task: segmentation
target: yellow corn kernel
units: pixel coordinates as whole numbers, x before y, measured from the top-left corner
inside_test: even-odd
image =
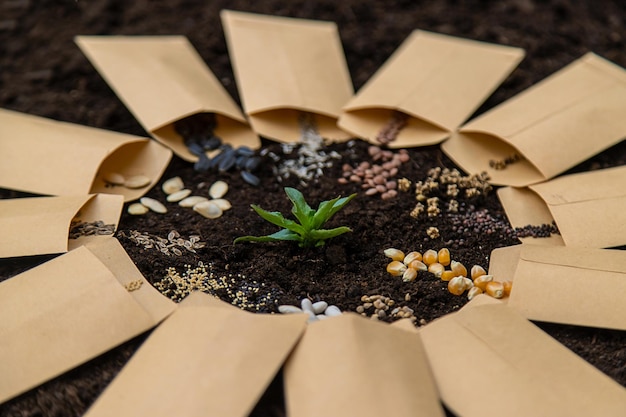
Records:
[[[413,251],[409,253],[404,257],[403,261],[405,265],[409,265],[411,262],[415,260],[422,261],[422,256],[421,252]]]
[[[447,248],[443,248],[439,250],[438,255],[438,262],[443,265],[445,266],[449,265],[451,260],[450,257],[450,253],[448,249]]]
[[[487,273],[483,267],[479,265],[475,265],[473,266],[472,267],[470,273],[472,279],[474,280],[478,277],[484,275],[488,274]]]
[[[428,271],[432,273],[439,278],[440,278],[445,269],[445,267],[439,263],[433,263],[428,266]]]
[[[452,260],[450,264],[450,269],[456,273],[456,275],[461,275],[465,277],[467,276],[467,270],[465,266],[460,262],[459,262]]]
[[[470,289],[474,287],[474,283],[473,282],[470,278],[464,277],[465,288],[468,289]]]
[[[485,292],[489,295],[495,298],[502,298],[504,294],[504,286],[502,282],[496,281],[490,281],[486,286]]]
[[[504,296],[510,296],[510,295],[512,288],[513,282],[508,280],[506,280],[502,282],[504,287]]]
[[[409,267],[417,270],[418,271],[426,271],[428,270],[428,266],[421,261],[419,260],[414,260],[407,266]]]
[[[481,288],[475,286],[471,288],[470,288],[467,295],[468,299],[468,300],[472,300],[475,296],[483,293],[483,290],[482,292]]]
[[[444,271],[443,271],[440,278],[444,281],[449,281],[457,275],[452,271],[450,270],[446,270]]]
[[[402,276],[403,281],[406,282],[410,282],[416,279],[417,275],[417,270],[414,269],[409,267],[404,272]]]
[[[473,281],[474,286],[481,288],[482,292],[484,292],[488,283],[493,281],[493,276],[491,275],[482,275],[478,277]]]
[[[437,252],[432,249],[428,249],[430,250],[425,251],[422,258],[422,262],[423,262],[427,265],[433,264],[438,262],[438,256]]]
[[[403,263],[399,261],[393,261],[388,264],[386,269],[388,273],[394,276],[402,276],[403,274],[407,268],[407,266]]]
[[[405,256],[405,254],[400,250],[393,248],[389,248],[384,250],[384,252],[385,256],[393,260],[394,261],[403,261]]]
[[[455,295],[462,295],[466,289],[464,280],[462,276],[457,276],[448,281],[448,288],[449,292]]]

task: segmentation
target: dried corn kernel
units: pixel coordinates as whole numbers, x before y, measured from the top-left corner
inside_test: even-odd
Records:
[[[488,283],[487,283],[485,291],[487,294],[495,298],[502,298],[504,294],[504,286],[502,282],[496,281],[492,281]]]
[[[411,262],[415,260],[422,261],[422,256],[421,252],[413,251],[409,253],[404,257],[403,261],[405,265],[409,265]]]
[[[384,250],[384,253],[386,257],[390,258],[394,261],[403,261],[405,256],[403,252],[397,249],[393,248],[389,248]]]
[[[450,257],[450,253],[448,249],[447,248],[443,248],[439,250],[438,255],[438,262],[443,265],[445,266],[449,265],[451,260]]]
[[[389,273],[394,276],[402,276],[405,271],[406,271],[407,267],[403,262],[397,261],[394,260],[388,264],[386,269],[388,273]]]
[[[513,282],[508,280],[506,280],[501,283],[503,283],[504,291],[504,296],[510,296],[510,295],[512,288]]]
[[[455,295],[462,295],[466,289],[464,280],[462,276],[458,276],[453,278],[448,282],[448,288],[449,292]]]
[[[470,278],[464,277],[465,288],[468,289],[475,287],[473,282]]]
[[[411,268],[415,269],[418,271],[426,271],[428,270],[428,266],[421,261],[419,260],[413,260],[408,266]]]
[[[487,273],[483,267],[479,265],[474,265],[471,269],[470,274],[472,279],[474,280],[478,277],[484,275],[488,274]]]
[[[456,273],[456,275],[461,275],[465,277],[467,276],[467,270],[465,266],[460,262],[459,262],[452,260],[450,264],[450,269]]]
[[[468,300],[472,300],[475,296],[483,293],[482,289],[478,287],[474,286],[475,287],[470,288],[467,295],[468,299]]]
[[[444,281],[449,281],[457,275],[452,271],[450,270],[446,270],[444,271],[443,271],[440,278]]]
[[[482,291],[485,291],[486,287],[488,283],[493,281],[493,276],[491,275],[481,275],[474,280],[474,286],[481,288]]]
[[[415,280],[417,276],[417,270],[414,269],[409,267],[404,272],[402,276],[403,281],[405,282],[409,282]]]
[[[438,263],[433,263],[428,266],[428,271],[432,273],[439,278],[440,278],[445,269],[445,268],[442,264]]]
[[[422,262],[423,262],[427,265],[433,264],[438,262],[438,256],[437,252],[432,249],[428,249],[430,250],[425,251],[422,258]]]

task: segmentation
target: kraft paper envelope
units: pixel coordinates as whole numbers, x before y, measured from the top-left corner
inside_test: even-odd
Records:
[[[563,247],[547,247],[531,245],[523,245],[515,272],[515,281],[508,304],[529,319],[566,324],[622,330],[626,330],[626,304],[623,299],[626,292],[626,252],[619,250]]]
[[[111,271],[96,254],[97,248],[90,250],[85,245],[0,283],[0,375],[0,403],[16,396],[93,358],[149,329],[171,311],[172,303],[147,301],[156,298],[164,298],[146,282],[138,291],[130,292],[125,289]],[[126,260],[112,257],[113,269],[129,270],[129,266],[123,265]],[[97,243],[111,249],[117,240],[112,238]],[[133,294],[143,292],[142,299],[136,299]]]
[[[335,23],[329,22],[260,15],[225,10],[221,12],[221,16],[231,61],[243,106],[253,128],[260,135],[283,142],[298,142],[301,136],[301,127],[299,121],[302,112],[313,113],[317,131],[322,137],[332,140],[346,140],[351,136],[337,127],[336,122],[342,107],[353,95],[352,84]]]
[[[285,365],[284,378],[287,414],[292,417],[345,416],[443,416],[444,414],[419,335],[383,323],[371,321],[353,313],[346,314],[309,325],[304,335]]]
[[[85,416],[216,416],[243,417],[248,416],[299,338],[306,325],[307,315],[269,315],[248,313],[224,303],[208,295],[196,293],[189,296],[197,299],[185,306],[187,300],[183,301],[178,309],[154,331],[104,392],[87,412]],[[204,303],[198,302],[197,297],[205,297]]]
[[[237,146],[244,145],[254,148],[260,147],[260,140],[250,127],[239,108],[196,51],[185,36],[79,36],[74,40],[97,70],[146,130],[156,139],[173,150],[180,157],[188,161],[197,161],[197,157],[188,150],[182,138],[174,129],[174,123],[194,114],[205,112],[215,114],[217,123],[214,133],[225,141]]]
[[[110,238],[117,226],[123,206],[123,197],[118,195],[99,194],[95,195],[21,198],[15,199],[0,199],[0,228],[4,237],[0,242],[0,258],[62,253],[95,239]],[[72,222],[83,222],[87,223],[101,221],[105,225],[113,225],[105,234],[97,234],[81,236],[77,238],[71,238],[70,234]]]
[[[503,247],[492,250],[489,261],[488,274],[492,275],[496,281],[514,281],[515,269],[519,259],[520,252],[523,246],[524,245],[512,245],[514,246]]]
[[[621,141],[626,133],[626,70],[592,53],[589,53],[532,87],[465,124],[442,145],[443,151],[467,172],[474,173],[485,171],[489,174],[492,183],[500,185],[525,186],[550,179]],[[519,160],[500,169],[490,168],[490,161],[503,162],[509,158]]]
[[[542,331],[505,304],[480,303],[466,306],[458,312],[447,315],[423,327],[419,331],[443,401],[454,414],[461,417],[500,417],[504,415],[512,417],[545,416],[556,417],[585,417],[592,416],[615,417],[624,416],[626,411],[626,389],[615,382]]]
[[[571,246],[603,248],[626,245],[626,166],[592,171],[559,177],[546,182],[519,189],[507,187],[498,190],[498,196],[512,225],[550,223],[554,221],[558,227],[562,244]],[[543,244],[544,238],[523,238],[524,243]]]
[[[152,140],[136,136],[68,123],[12,111],[0,109],[0,187],[40,194],[53,195],[81,195],[101,193],[122,195],[127,202],[141,197],[158,181],[171,159],[171,151]],[[151,181],[147,186],[137,189],[132,189],[121,186],[112,187],[104,181],[103,176],[109,172],[116,172],[128,177],[139,175],[147,176]]]
[[[523,58],[524,53],[522,49],[463,39],[419,30],[415,30],[380,69],[344,108],[338,124],[341,128],[373,143],[379,143],[375,138],[389,121],[394,111],[399,111],[409,116],[407,124],[388,145],[395,148],[437,144],[444,140],[470,116],[511,72]]]

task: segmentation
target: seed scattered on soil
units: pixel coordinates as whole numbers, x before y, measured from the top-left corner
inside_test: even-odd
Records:
[[[406,318],[415,323],[417,319],[414,315],[414,310],[407,306],[398,306],[395,300],[379,294],[373,295],[364,295],[360,298],[362,303],[358,306],[357,306],[355,311],[363,316],[368,317],[372,319],[390,321]],[[405,301],[410,301],[410,295],[407,299],[405,295]]]
[[[206,218],[210,219],[214,219],[218,218],[223,215],[223,210],[216,204],[210,200],[203,202],[199,203],[193,206],[193,210],[201,215]]]
[[[149,208],[151,211],[162,214],[167,213],[167,208],[162,203],[155,199],[148,197],[143,197],[140,199],[140,203]]]
[[[182,207],[190,208],[196,205],[197,204],[208,201],[210,200],[206,197],[200,196],[190,196],[178,202],[178,204]]]
[[[180,190],[172,193],[167,196],[166,199],[169,202],[178,202],[188,197],[192,192],[191,190],[187,189],[182,189]]]
[[[228,185],[226,182],[219,180],[221,181],[217,181],[210,186],[209,191],[209,196],[214,199],[218,199],[223,197],[228,191]]]
[[[142,246],[145,250],[152,249],[156,250],[168,256],[176,255],[177,256],[182,256],[182,249],[196,254],[196,249],[200,249],[205,247],[206,243],[202,242],[199,235],[190,235],[188,239],[183,239],[178,232],[174,230],[169,233],[167,238],[163,238],[158,236],[140,232],[135,230],[131,230],[128,235],[121,231],[118,236],[122,239],[127,238],[138,246]]]
[[[142,215],[146,214],[149,210],[149,208],[144,205],[140,203],[133,203],[128,206],[127,211],[129,214],[134,215]]]
[[[180,176],[176,176],[165,181],[162,185],[162,190],[168,195],[170,195],[184,189],[184,183]]]
[[[310,323],[325,319],[329,317],[337,316],[342,314],[341,310],[336,305],[330,305],[324,301],[319,301],[314,303],[308,298],[301,299],[301,308],[293,305],[278,305],[278,311],[283,314],[290,314],[307,313],[309,316],[308,323]]]

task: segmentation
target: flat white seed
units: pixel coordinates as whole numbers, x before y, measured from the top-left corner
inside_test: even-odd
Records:
[[[140,203],[147,207],[151,210],[157,213],[161,213],[162,214],[167,212],[167,208],[160,202],[154,199],[147,197],[143,197],[140,199]]]
[[[313,308],[313,305],[310,299],[306,298],[304,298],[301,302],[301,307],[305,312],[309,312],[315,314],[315,312]]]
[[[323,320],[328,318],[330,317],[323,314],[317,314],[316,317],[319,320]]]
[[[342,314],[341,310],[336,306],[335,305],[331,305],[330,307],[329,305],[325,311],[325,315],[328,316],[337,316]]]
[[[220,217],[223,212],[221,208],[209,200],[207,201],[201,202],[193,206],[193,210],[198,213],[207,218],[211,219],[215,219]]]
[[[125,177],[121,174],[114,172],[108,172],[103,175],[103,179],[106,183],[114,185],[124,185],[125,181],[126,181]]]
[[[312,306],[313,310],[316,314],[320,314],[324,313],[324,312],[328,306],[328,303],[324,301],[318,301],[320,302],[313,303]]]
[[[130,205],[129,204],[127,211],[129,214],[134,215],[141,215],[146,214],[149,210],[149,208],[144,205],[140,203],[134,203]]]
[[[209,189],[209,196],[214,199],[219,199],[221,198],[227,193],[228,189],[228,185],[226,182],[219,180],[212,184],[210,188]]]
[[[138,175],[127,178],[124,183],[124,186],[128,188],[135,189],[142,188],[149,185],[151,181],[150,178],[147,177],[143,175]]]
[[[176,176],[165,181],[162,185],[162,189],[165,193],[169,195],[177,192],[183,189],[184,189],[184,184],[181,178],[177,176]]]
[[[224,211],[231,209],[232,207],[231,203],[228,200],[221,198],[217,199],[209,200],[213,203],[217,205]]]
[[[303,313],[303,310],[296,306],[290,305],[279,305],[278,307],[278,311],[283,314],[292,314]]]
[[[184,199],[190,195],[192,191],[188,189],[184,189],[177,191],[170,194],[165,199],[169,202],[178,202]]]
[[[202,202],[206,202],[209,201],[208,198],[200,196],[191,196],[184,199],[178,202],[181,207],[192,207]]]

